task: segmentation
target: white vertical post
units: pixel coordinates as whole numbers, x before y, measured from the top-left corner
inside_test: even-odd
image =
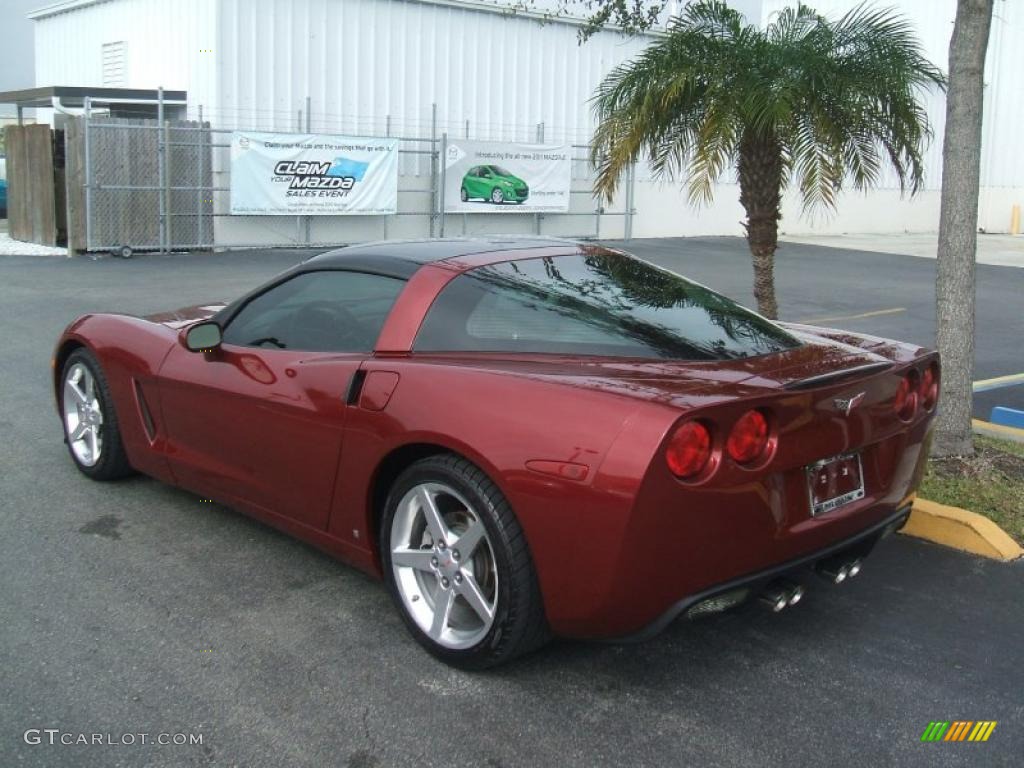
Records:
[[[544,140],[544,123],[542,122],[537,124],[536,129],[536,140],[538,144],[542,144]],[[541,235],[541,218],[542,214],[538,213],[534,213],[534,225],[535,235]]]
[[[164,254],[167,250],[168,233],[166,188],[167,184],[165,119],[163,86],[159,86],[158,91],[158,115],[157,138],[158,150],[157,154],[158,160],[158,184],[159,190],[158,194],[159,228],[159,252]]]
[[[84,186],[85,208],[85,250],[89,251],[92,246],[92,187],[91,148],[90,144],[91,136],[90,126],[91,120],[91,98],[87,95],[84,100],[84,168],[85,182]]]
[[[296,227],[294,239],[294,244],[298,244],[302,241],[303,235],[303,221],[304,217],[300,214],[295,214],[295,225]],[[303,111],[301,107],[297,111],[297,119],[295,128],[295,132],[297,133],[303,130]]]
[[[311,97],[307,95],[305,99],[305,131],[308,135],[311,131]],[[304,237],[306,245],[311,243],[311,226],[312,216],[307,214],[304,218]]]
[[[448,133],[444,132],[441,139],[440,160],[439,208],[439,236],[443,238],[445,235],[445,199],[446,175],[446,156],[448,140]]]
[[[437,132],[437,105],[433,102],[432,107],[430,144],[431,150],[430,158],[431,180],[431,202],[429,236],[434,238],[438,196],[438,191],[437,187],[438,177],[437,167],[438,163]]]
[[[465,236],[468,230],[468,217],[467,213],[463,212],[462,217],[462,234]],[[465,139],[469,141],[470,135],[470,121],[467,117],[465,121]]]
[[[198,119],[198,129],[193,134],[195,138],[194,146],[197,158],[196,165],[197,174],[195,183],[196,189],[196,245],[200,247],[203,243],[203,202],[204,196],[203,179],[204,175],[203,150],[203,139],[204,135],[203,124],[203,110],[202,105],[198,105],[197,115]]]
[[[630,174],[626,181],[626,225],[623,232],[623,240],[633,240],[633,208],[636,192],[637,170],[637,163],[630,164]]]

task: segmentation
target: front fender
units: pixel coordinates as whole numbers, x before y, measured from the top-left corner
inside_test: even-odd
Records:
[[[64,362],[77,347],[85,347],[97,358],[107,382],[127,456],[133,468],[167,482],[174,482],[164,456],[166,438],[160,415],[160,396],[157,378],[160,367],[176,340],[176,334],[172,329],[133,316],[109,314],[92,314],[82,316],[69,325],[59,339],[52,362],[55,402],[60,413],[61,378]],[[142,413],[143,406],[149,409],[154,426],[154,434],[148,433]]]

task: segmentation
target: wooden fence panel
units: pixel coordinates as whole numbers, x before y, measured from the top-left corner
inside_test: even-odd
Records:
[[[52,246],[57,245],[57,233],[52,139],[51,130],[47,125],[6,126],[5,140],[7,156],[8,200],[8,224],[10,236],[16,240]]]

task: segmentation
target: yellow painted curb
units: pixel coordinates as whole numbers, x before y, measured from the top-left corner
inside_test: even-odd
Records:
[[[976,419],[972,419],[972,426],[975,433],[990,437],[1024,443],[1024,430],[1007,426]]]
[[[1024,551],[1011,537],[992,521],[974,512],[918,498],[914,502],[912,512],[902,533],[989,558],[1004,561],[1014,560],[1024,555]]]

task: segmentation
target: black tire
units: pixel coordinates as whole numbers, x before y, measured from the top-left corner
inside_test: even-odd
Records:
[[[490,194],[489,199],[492,204],[502,205],[505,201],[504,195],[502,191],[498,186],[492,189]]]
[[[467,191],[465,187],[461,187],[460,193],[461,201],[466,202],[470,199]]]
[[[113,399],[108,384],[101,366],[92,352],[84,348],[79,348],[69,355],[62,370],[59,392],[61,415],[65,441],[74,464],[82,473],[94,480],[101,481],[119,479],[135,473],[127,458],[120,432],[119,425]],[[73,449],[69,438],[67,421],[64,417],[64,384],[71,369],[79,363],[87,368],[95,381],[96,393],[103,415],[103,422],[100,428],[102,443],[99,460],[94,464],[88,465],[79,460]]]
[[[393,601],[411,634],[432,655],[450,665],[467,670],[480,670],[496,666],[542,646],[550,637],[537,577],[526,539],[509,503],[497,487],[483,471],[462,457],[447,453],[428,457],[412,464],[398,477],[390,490],[384,510],[379,542],[385,580]],[[407,610],[399,593],[391,563],[391,530],[399,502],[412,487],[427,482],[445,483],[463,495],[483,522],[489,537],[498,573],[498,586],[494,620],[489,632],[475,645],[466,649],[452,650],[437,643],[419,627]]]

